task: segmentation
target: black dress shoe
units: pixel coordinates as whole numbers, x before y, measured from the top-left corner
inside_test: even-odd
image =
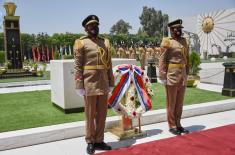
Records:
[[[103,142],[99,143],[95,143],[94,145],[96,150],[111,150],[112,148],[112,147]]]
[[[176,128],[170,128],[169,131],[170,132],[175,135],[181,135],[181,132]]]
[[[188,134],[190,132],[188,130],[182,127],[178,127],[179,128],[177,128],[179,132],[180,130],[180,133]]]
[[[87,148],[86,152],[87,150],[87,154],[93,154],[95,152],[95,148],[93,143],[88,143]]]

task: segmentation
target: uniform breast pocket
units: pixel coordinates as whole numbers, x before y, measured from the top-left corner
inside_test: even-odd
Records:
[[[84,80],[89,79],[90,79],[96,75],[96,70],[84,70],[83,76]]]

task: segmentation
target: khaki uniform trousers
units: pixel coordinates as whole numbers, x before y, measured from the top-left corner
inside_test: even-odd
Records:
[[[141,69],[145,70],[145,65],[146,61],[145,58],[147,57],[143,56],[140,58]]]
[[[85,139],[87,143],[98,143],[103,142],[104,138],[104,131],[106,118],[108,105],[107,103],[108,95],[97,95],[93,96],[84,96],[85,100],[85,107],[86,125],[86,134]]]
[[[167,119],[169,127],[170,128],[181,127],[181,123],[180,122],[182,113],[184,97],[186,86],[187,85],[183,85],[183,82],[180,82],[175,85],[166,85],[167,103]]]

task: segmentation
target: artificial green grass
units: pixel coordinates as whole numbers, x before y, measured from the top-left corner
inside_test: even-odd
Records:
[[[34,91],[32,92],[27,92],[4,94],[0,94],[0,132],[16,130],[51,125],[71,122],[84,120],[84,112],[79,113],[65,114],[56,107],[52,105],[51,100],[51,95],[50,91]],[[194,88],[187,88],[185,102],[187,104],[193,104],[219,100],[229,99],[230,97],[223,96],[219,93],[202,90]],[[152,97],[153,105],[153,110],[165,108],[165,90],[163,86],[159,84],[153,84],[153,91],[155,92],[155,96]],[[108,111],[108,116],[112,116],[116,114],[110,108]]]
[[[50,80],[50,72],[48,71],[46,71],[44,76],[40,77],[20,77],[14,78],[0,79],[0,83],[4,83],[17,82],[31,81],[46,80]]]

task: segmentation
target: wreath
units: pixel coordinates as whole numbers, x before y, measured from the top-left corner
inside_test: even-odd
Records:
[[[113,70],[115,80],[115,84],[116,84],[108,101],[109,106],[112,107],[115,112],[119,115],[123,115],[130,118],[140,117],[141,115],[152,108],[152,104],[150,98],[152,95],[153,97],[153,92],[151,88],[151,84],[148,77],[144,75],[144,71],[139,67],[134,65],[125,64],[121,64],[114,67]]]

